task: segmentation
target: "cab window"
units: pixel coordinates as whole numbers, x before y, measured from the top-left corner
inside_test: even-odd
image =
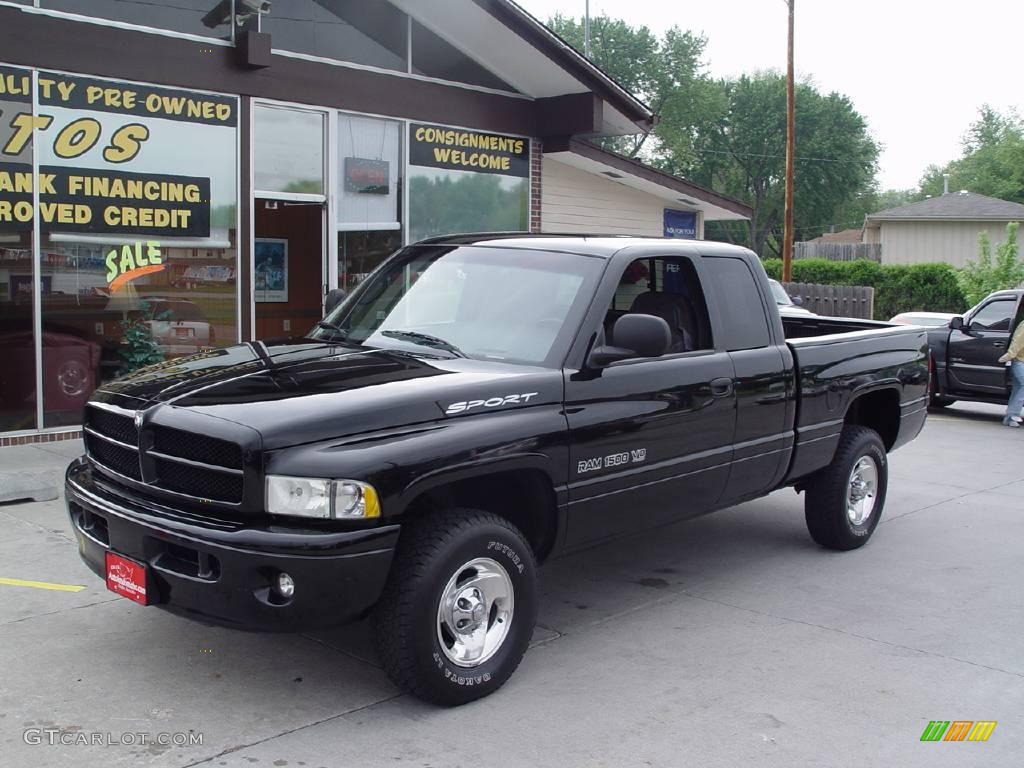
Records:
[[[994,300],[981,308],[971,319],[970,325],[971,329],[994,331],[1009,331],[1013,315],[1016,308],[1016,301],[1008,298]]]
[[[668,354],[714,349],[705,298],[693,264],[685,257],[657,257],[633,260],[622,274],[604,323],[606,343],[614,345],[614,322],[624,314],[647,314],[661,317],[669,326],[672,338]]]

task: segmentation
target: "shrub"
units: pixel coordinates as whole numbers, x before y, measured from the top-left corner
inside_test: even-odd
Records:
[[[900,312],[917,311],[961,312],[968,306],[957,279],[957,272],[952,266],[942,263],[930,263],[910,265],[883,265],[871,260],[835,261],[824,259],[800,259],[792,263],[792,282],[834,285],[869,286],[875,288],[874,309],[875,318],[885,320]],[[768,275],[777,280],[781,279],[782,263],[780,259],[768,259],[763,262]]]
[[[991,245],[987,232],[983,230],[979,234],[979,256],[977,260],[967,262],[958,275],[959,283],[968,304],[975,305],[990,293],[1003,289],[1014,288],[1024,281],[1024,262],[1019,259],[1017,237],[1019,222],[1010,222],[1006,228],[1006,241],[997,246],[995,262],[992,256]]]

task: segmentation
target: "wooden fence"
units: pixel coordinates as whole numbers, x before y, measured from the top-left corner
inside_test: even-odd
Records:
[[[835,243],[813,242],[798,242],[793,244],[793,259],[814,258],[821,258],[839,261],[850,261],[864,259],[881,262],[881,243]]]
[[[802,300],[802,307],[820,315],[869,319],[873,319],[874,288],[862,286],[840,286],[790,282],[782,284],[790,296],[799,296]]]

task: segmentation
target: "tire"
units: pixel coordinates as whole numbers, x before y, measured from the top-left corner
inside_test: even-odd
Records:
[[[849,425],[844,428],[834,457],[830,465],[821,471],[807,484],[805,499],[805,517],[808,529],[814,541],[826,548],[845,551],[863,546],[870,538],[878,524],[883,510],[887,489],[888,467],[885,447],[879,435],[873,430],[861,426]],[[865,516],[865,507],[856,503],[856,496],[864,490],[863,486],[854,487],[853,483],[856,477],[875,488],[870,507]],[[854,495],[853,504],[848,496],[848,490]]]
[[[957,402],[954,398],[948,398],[950,397],[932,395],[929,399],[929,408],[938,409],[944,408]]]
[[[532,636],[538,609],[537,567],[532,550],[519,530],[505,519],[484,511],[461,509],[434,514],[410,523],[402,532],[389,577],[374,614],[374,629],[385,672],[400,689],[428,702],[454,707],[487,696],[502,686],[520,664]],[[464,624],[465,634],[456,634],[454,624]],[[485,636],[485,644],[470,641]]]

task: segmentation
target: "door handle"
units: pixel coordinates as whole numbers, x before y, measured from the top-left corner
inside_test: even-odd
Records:
[[[732,395],[734,390],[733,379],[723,377],[714,379],[710,383],[711,394],[715,397],[726,397]]]
[[[1005,346],[1007,342],[999,341],[995,341],[991,343],[994,347],[1001,348]]]

